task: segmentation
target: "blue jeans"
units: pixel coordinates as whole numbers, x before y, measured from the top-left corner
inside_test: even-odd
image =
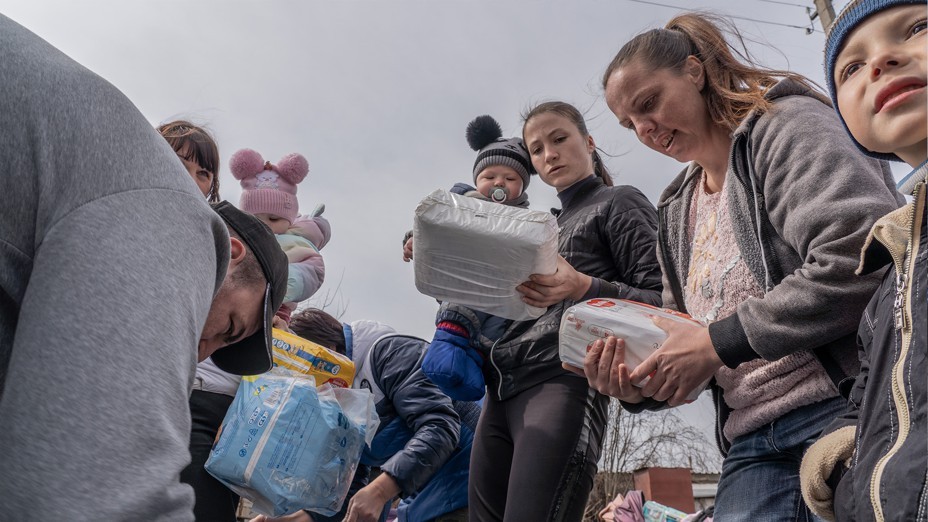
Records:
[[[823,428],[842,412],[845,406],[844,399],[837,397],[798,408],[784,415],[766,426],[735,439],[724,462],[716,496],[714,520],[721,522],[736,521],[769,522],[792,521],[803,522],[820,520],[812,514],[802,499],[799,478],[799,470],[803,454],[819,436]]]

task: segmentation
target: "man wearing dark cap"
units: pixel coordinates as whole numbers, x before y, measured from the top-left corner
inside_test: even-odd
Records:
[[[190,449],[191,461],[181,473],[181,481],[193,487],[195,496],[194,515],[197,520],[225,521],[234,522],[239,497],[207,472],[204,467],[221,424],[238,388],[240,376],[263,373],[271,367],[271,321],[282,302],[287,288],[288,266],[287,259],[270,229],[256,217],[237,209],[224,201],[212,206],[227,224],[230,236],[230,263],[225,279],[214,299],[198,345],[198,365],[189,402],[191,418]]]
[[[288,261],[270,229],[256,217],[237,209],[225,200],[212,206],[227,225],[230,237],[230,259],[225,278],[212,303],[198,346],[198,363],[212,356],[212,361],[222,370],[237,375],[255,375],[268,371],[272,364],[271,330],[274,314],[281,305],[287,291]]]
[[[211,210],[172,149],[122,93],[24,28],[0,14],[0,206],[0,520],[193,520],[193,492],[177,478],[189,461],[190,418],[188,404],[197,359],[215,352],[216,363],[232,372],[257,373],[270,368],[269,320],[283,299],[287,261],[267,227],[226,204]]]

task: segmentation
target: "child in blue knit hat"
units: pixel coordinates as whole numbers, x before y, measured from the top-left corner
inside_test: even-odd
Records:
[[[908,163],[914,170],[898,184],[899,191],[913,199],[908,205],[881,218],[873,227],[863,249],[858,273],[865,274],[890,266],[882,284],[865,311],[859,330],[861,371],[850,387],[847,412],[823,431],[823,436],[806,452],[801,469],[802,493],[813,512],[828,520],[925,520],[928,515],[928,378],[928,297],[928,235],[926,231],[926,178],[928,154],[928,94],[926,90],[928,43],[926,1],[853,0],[837,18],[828,36],[826,48],[826,78],[835,107],[855,143],[867,155]]]
[[[444,303],[439,311],[436,322],[436,331],[422,363],[423,372],[450,398],[460,401],[476,401],[483,397],[485,390],[483,371],[484,354],[477,349],[479,337],[498,339],[512,321],[450,303]],[[466,136],[468,143],[477,154],[473,169],[474,187],[458,182],[451,192],[511,206],[528,208],[528,197],[525,190],[534,171],[530,158],[521,138],[503,138],[500,126],[492,117],[485,115],[476,118],[467,126]],[[411,238],[404,242],[404,250],[411,254]]]

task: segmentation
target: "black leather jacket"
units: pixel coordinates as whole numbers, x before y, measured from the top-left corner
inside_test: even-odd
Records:
[[[606,187],[601,178],[593,176],[580,182],[560,212],[556,212],[559,229],[559,252],[576,270],[596,279],[587,298],[604,297],[628,299],[659,306],[661,298],[661,276],[655,250],[657,218],[656,209],[639,190],[630,186]],[[563,373],[558,353],[558,332],[563,311],[577,302],[566,300],[548,308],[543,316],[533,321],[513,322],[499,339],[489,339],[481,335],[477,327],[471,331],[471,338],[479,339],[479,347],[485,354],[484,374],[489,392],[502,400]],[[469,327],[480,324],[468,309],[443,307],[439,312],[439,320],[447,319]]]

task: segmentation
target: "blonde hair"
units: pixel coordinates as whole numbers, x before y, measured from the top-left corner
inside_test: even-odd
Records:
[[[752,58],[738,29],[728,19],[704,13],[684,13],[673,18],[663,28],[650,30],[638,35],[624,45],[606,69],[602,82],[604,90],[615,71],[637,60],[652,70],[669,69],[681,73],[688,57],[692,56],[699,60],[704,69],[705,83],[702,93],[713,122],[733,131],[751,111],[766,112],[772,105],[765,95],[780,79],[789,78],[799,82],[812,89],[813,83],[803,76],[788,71],[767,68],[759,65]],[[725,37],[724,32],[731,34],[737,46],[730,44]]]

